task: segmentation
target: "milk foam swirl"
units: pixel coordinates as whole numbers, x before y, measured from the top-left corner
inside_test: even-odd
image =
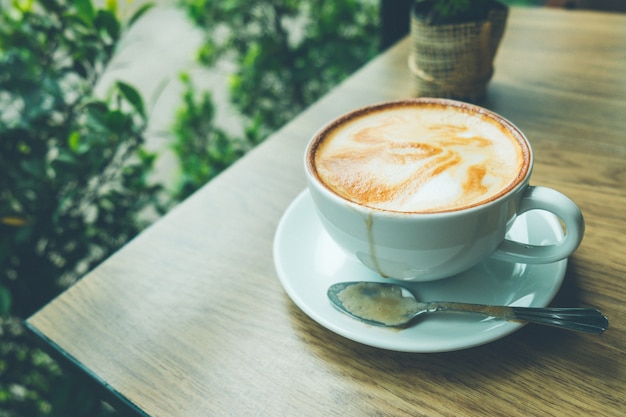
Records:
[[[466,109],[441,105],[399,105],[384,107],[345,119],[321,135],[313,156],[314,166],[321,181],[334,192],[353,202],[380,209],[405,212],[433,212],[454,210],[475,205],[495,197],[516,181],[524,165],[525,153],[517,138],[497,121]]]

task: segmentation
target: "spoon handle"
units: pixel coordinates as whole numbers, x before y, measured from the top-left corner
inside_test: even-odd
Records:
[[[448,302],[432,302],[427,304],[427,310],[431,312],[442,311],[471,312],[512,321],[521,321],[531,323],[547,325],[582,332],[597,334],[603,333],[608,327],[608,319],[600,311],[590,308],[544,308],[522,307],[507,307],[460,303]]]
[[[531,323],[543,324],[567,329],[582,332],[597,334],[603,333],[608,327],[608,319],[600,311],[590,308],[535,308],[511,307],[516,317],[521,320]]]

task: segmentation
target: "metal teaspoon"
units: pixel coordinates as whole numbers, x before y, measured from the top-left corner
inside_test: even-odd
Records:
[[[391,327],[404,327],[417,316],[427,313],[446,312],[477,314],[513,321],[541,324],[582,332],[601,334],[608,328],[608,319],[600,311],[590,308],[543,308],[483,305],[453,302],[419,302],[411,291],[406,288],[396,284],[371,282],[344,282],[335,284],[329,287],[327,294],[332,303],[341,311],[354,318],[372,325]]]

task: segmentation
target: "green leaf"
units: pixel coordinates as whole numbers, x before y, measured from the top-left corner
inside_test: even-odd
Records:
[[[9,315],[11,308],[11,304],[12,300],[10,291],[2,285],[0,285],[0,316],[5,317]]]
[[[32,159],[23,159],[20,164],[24,172],[34,177],[39,178],[43,177],[45,174],[45,169],[43,161]]]
[[[105,8],[106,10],[111,12],[114,14],[116,14],[118,10],[117,4],[117,0],[106,0],[105,3]]]
[[[72,67],[73,70],[79,75],[83,78],[87,78],[89,74],[89,72],[85,64],[87,64],[86,63],[80,60],[74,60]]]
[[[118,110],[112,110],[107,113],[106,118],[106,124],[109,129],[114,132],[122,132],[126,129],[128,120],[127,116],[122,112]]]
[[[106,124],[105,120],[108,109],[106,103],[99,101],[93,101],[86,103],[84,107],[87,113],[92,119],[94,121],[103,125]]]
[[[99,30],[103,30],[111,37],[113,41],[118,41],[120,34],[120,24],[113,12],[106,10],[99,10],[94,23]]]
[[[129,20],[127,25],[130,27],[131,26],[144,14],[155,5],[152,3],[147,3],[142,6],[133,14]]]
[[[77,131],[73,131],[68,138],[68,145],[71,150],[78,153],[81,142],[80,138],[81,139],[80,135]]]
[[[142,164],[143,165],[147,167],[152,167],[158,156],[156,153],[150,152],[143,148],[139,148],[137,154],[139,157]]]
[[[53,161],[50,162],[54,165],[60,164],[58,163],[69,165],[75,165],[77,164],[77,160],[75,156],[66,150],[65,149],[61,149],[60,148],[59,153]],[[76,150],[77,154],[79,152],[79,148],[77,148]],[[87,145],[84,147],[88,149]]]
[[[135,88],[128,84],[120,81],[117,81],[116,85],[120,92],[125,98],[142,117],[145,118],[145,111],[143,101],[140,95]]]
[[[78,14],[81,18],[87,22],[93,22],[95,15],[95,11],[93,6],[91,0],[74,0],[74,4],[76,8]]]

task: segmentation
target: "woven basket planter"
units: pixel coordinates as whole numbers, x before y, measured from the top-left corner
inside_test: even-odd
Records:
[[[431,25],[425,23],[413,12],[411,18],[411,52],[409,58],[409,67],[414,80],[415,95],[422,96],[449,98],[472,102],[480,101],[485,95],[487,86],[493,74],[493,61],[505,29],[508,12],[508,7],[492,9],[486,21],[453,24]]]

